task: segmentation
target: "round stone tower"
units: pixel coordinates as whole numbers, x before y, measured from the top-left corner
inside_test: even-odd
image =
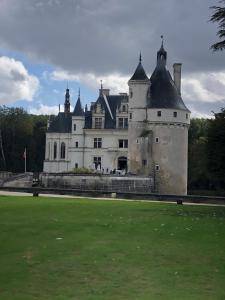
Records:
[[[155,184],[155,191],[161,194],[174,194],[185,195],[187,192],[187,165],[188,143],[188,129],[190,122],[190,112],[185,105],[181,97],[180,88],[180,72],[181,64],[174,64],[175,82],[166,67],[167,53],[162,44],[160,49],[157,53],[157,64],[148,84],[148,88],[145,95],[146,105],[142,100],[140,103],[142,108],[137,109],[130,100],[133,114],[138,116],[138,120],[136,119],[129,123],[129,144],[129,157],[131,160],[129,171],[132,173],[153,176]],[[136,164],[131,162],[136,159]],[[130,79],[129,85],[130,87],[132,82]],[[139,101],[138,96],[135,101]]]

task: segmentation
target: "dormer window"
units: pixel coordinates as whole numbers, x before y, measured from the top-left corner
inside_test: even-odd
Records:
[[[102,105],[99,103],[97,103],[96,109],[96,113],[102,113]]]
[[[95,118],[95,128],[97,129],[101,129],[102,127],[102,118]]]
[[[123,105],[122,108],[122,112],[126,112],[126,105]]]

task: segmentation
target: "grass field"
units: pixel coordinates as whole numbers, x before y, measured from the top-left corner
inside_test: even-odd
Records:
[[[187,206],[179,206],[172,204],[114,201],[101,201],[84,199],[80,200],[55,198],[13,197],[1,196],[0,201],[0,300],[22,300],[45,299],[68,300],[77,299],[81,300],[156,299],[225,299],[225,207]]]

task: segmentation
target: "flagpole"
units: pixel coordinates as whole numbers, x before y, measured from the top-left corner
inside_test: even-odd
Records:
[[[25,174],[26,172],[27,166],[27,162],[26,159],[27,161],[26,155],[27,157],[26,153],[26,149],[25,147],[24,155],[25,163],[25,167],[24,165],[25,169]]]

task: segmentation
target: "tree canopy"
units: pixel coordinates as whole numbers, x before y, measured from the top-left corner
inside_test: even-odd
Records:
[[[27,151],[27,171],[42,171],[45,149],[45,136],[47,125],[47,116],[41,116],[31,115],[21,108],[13,108],[4,106],[0,106],[0,171],[23,172],[24,170],[24,161],[23,154],[26,147]]]
[[[212,50],[216,51],[225,49],[225,6],[212,6],[211,9],[215,10],[210,19],[211,22],[215,22],[218,23],[218,29],[217,36],[219,37],[220,41],[216,43],[214,43],[211,47]],[[221,0],[220,3],[224,3],[225,5],[225,0]]]

